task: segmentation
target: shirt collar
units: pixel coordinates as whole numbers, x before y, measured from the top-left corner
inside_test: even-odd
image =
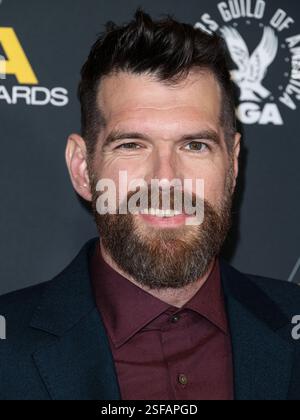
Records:
[[[216,257],[215,263],[208,278],[202,287],[190,301],[185,304],[184,308],[192,310],[196,312],[219,328],[223,332],[229,336],[229,326],[226,312],[224,296],[222,287],[220,265],[219,259]]]
[[[176,309],[177,313],[184,309],[193,310],[210,321],[226,334],[228,334],[228,326],[221,284],[219,262],[217,258],[211,273],[206,282],[193,298],[180,309],[175,308],[153,296],[140,288],[121,275],[105,262],[101,254],[100,243],[97,242],[95,250],[91,258],[90,265],[91,278],[97,306],[101,314],[109,336],[114,346],[118,348],[124,344],[132,337],[164,312]]]

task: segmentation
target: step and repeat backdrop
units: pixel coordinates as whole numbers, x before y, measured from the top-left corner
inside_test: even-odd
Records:
[[[113,0],[109,1],[99,0],[0,0],[0,182],[1,186],[0,227],[0,294],[48,280],[60,271],[74,256],[85,241],[97,235],[92,217],[73,191],[64,162],[64,151],[68,134],[80,129],[80,113],[76,93],[80,69],[97,35],[109,19],[122,24],[131,19],[136,7],[141,6],[155,18],[168,14],[208,31],[216,31],[224,36],[232,57],[232,76],[239,94],[237,112],[243,137],[242,166],[234,214],[234,227],[224,249],[224,255],[234,266],[242,271],[300,283],[300,139],[299,134],[300,112],[300,3],[294,0],[230,0],[226,1],[206,0]]]

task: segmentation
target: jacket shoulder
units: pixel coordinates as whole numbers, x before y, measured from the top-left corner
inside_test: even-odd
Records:
[[[289,283],[291,282],[271,278],[250,274],[245,274],[246,278],[247,277],[261,289],[270,299],[276,303],[288,314],[292,313],[295,315],[300,315],[300,286],[294,283]]]
[[[10,333],[10,337],[23,337],[24,331],[28,331],[29,327],[34,316],[39,310],[41,305],[45,305],[44,309],[47,311],[49,317],[55,317],[58,309],[63,310],[69,304],[69,310],[74,312],[77,308],[78,299],[78,295],[87,296],[85,300],[89,300],[89,288],[88,281],[85,282],[81,280],[86,278],[88,274],[88,258],[89,254],[94,248],[97,238],[94,238],[87,242],[78,253],[54,278],[42,283],[0,296],[0,315],[6,318],[7,324],[7,333]]]

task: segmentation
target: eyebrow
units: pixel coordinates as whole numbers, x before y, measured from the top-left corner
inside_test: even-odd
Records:
[[[145,134],[136,131],[130,132],[123,132],[119,130],[113,130],[105,139],[102,147],[104,148],[118,141],[128,139],[144,140],[149,141],[150,137]],[[220,145],[221,143],[220,137],[216,131],[207,129],[209,130],[202,130],[198,132],[184,135],[180,139],[180,141],[204,140],[208,140],[217,145]]]

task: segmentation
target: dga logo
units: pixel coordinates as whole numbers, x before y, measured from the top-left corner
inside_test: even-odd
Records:
[[[68,96],[68,92],[65,88],[57,87],[51,89],[40,86],[37,76],[19,39],[14,29],[10,27],[0,27],[0,52],[3,51],[4,55],[0,54],[0,84],[4,80],[8,83],[11,79],[14,84],[16,80],[18,84],[10,87],[4,84],[0,85],[0,101],[3,101],[10,105],[21,103],[28,105],[42,106],[49,105],[57,106],[61,107],[67,105],[69,101]]]
[[[295,111],[300,99],[300,35],[291,34],[295,21],[287,12],[280,8],[276,10],[268,10],[264,0],[230,0],[217,3],[218,18],[214,19],[207,13],[202,15],[200,21],[194,26],[210,33],[219,32],[225,40],[232,59],[233,65],[231,73],[233,80],[239,89],[240,95],[237,115],[243,124],[278,125],[284,125],[283,110],[288,109]]]

